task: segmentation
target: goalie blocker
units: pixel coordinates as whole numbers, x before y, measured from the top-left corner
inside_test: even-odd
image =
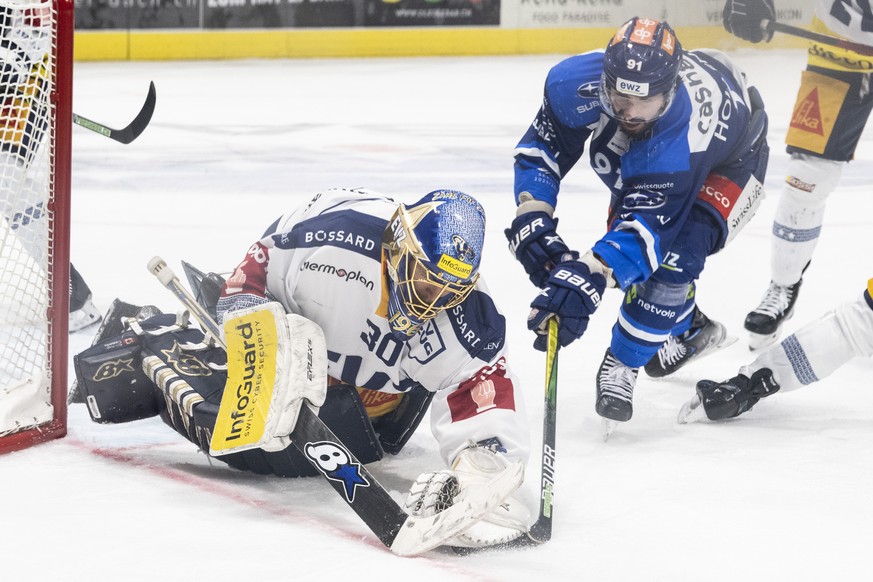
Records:
[[[304,399],[321,408],[318,415],[362,463],[369,463],[399,452],[418,426],[433,395],[419,385],[404,393],[399,406],[383,416],[370,418],[356,388],[341,383],[326,390],[325,351],[319,328],[301,316],[286,315],[276,304],[267,312],[262,307],[238,311],[225,325],[228,353],[205,340],[202,330],[189,325],[186,311],[183,316],[161,314],[139,321],[135,318],[122,318],[124,332],[102,340],[73,358],[79,390],[93,421],[100,423],[122,423],[160,415],[163,421],[203,451],[237,469],[286,477],[317,476],[319,471],[288,441]],[[234,363],[228,375],[228,354]]]

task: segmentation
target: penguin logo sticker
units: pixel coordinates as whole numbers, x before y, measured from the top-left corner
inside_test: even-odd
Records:
[[[324,476],[330,480],[342,483],[346,500],[350,503],[354,502],[357,487],[367,487],[371,484],[361,473],[361,464],[351,462],[351,454],[344,448],[333,442],[322,441],[313,443],[307,443],[304,448],[305,454],[308,458]]]

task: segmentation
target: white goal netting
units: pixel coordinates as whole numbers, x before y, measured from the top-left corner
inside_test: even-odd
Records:
[[[53,418],[51,347],[52,324],[49,315],[51,307],[54,245],[53,163],[55,100],[55,61],[57,37],[57,11],[51,0],[0,0],[0,437],[51,422]]]

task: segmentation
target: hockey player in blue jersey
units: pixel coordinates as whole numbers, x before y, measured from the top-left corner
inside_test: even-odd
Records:
[[[762,185],[770,152],[766,142],[767,119],[760,96],[725,54],[710,49],[685,51],[667,22],[635,17],[620,27],[605,49],[570,57],[553,67],[546,78],[543,105],[515,150],[515,196],[518,214],[506,232],[512,250],[534,284],[542,289],[531,305],[528,327],[538,334],[534,347],[544,350],[546,321],[553,316],[559,320],[559,342],[564,347],[583,335],[606,287],[619,287],[626,295],[597,376],[596,412],[609,421],[628,421],[632,415],[632,398],[639,368],[643,367],[650,376],[664,376],[727,341],[725,326],[706,317],[696,305],[695,285],[708,256],[722,249],[752,217],[764,196]],[[583,155],[586,142],[592,167],[611,193],[606,233],[583,253],[572,251],[557,233],[556,209],[561,181]]]

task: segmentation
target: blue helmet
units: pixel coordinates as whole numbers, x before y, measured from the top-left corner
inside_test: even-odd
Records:
[[[671,27],[665,21],[635,17],[623,24],[611,39],[605,50],[599,96],[604,111],[612,117],[624,121],[620,109],[615,102],[616,97],[635,100],[639,102],[654,101],[655,108],[641,121],[654,121],[665,113],[672,101],[679,83],[679,72],[683,51]]]
[[[388,308],[389,322],[393,331],[408,337],[415,335],[424,322],[436,316],[439,312],[456,306],[465,300],[473,289],[478,278],[485,233],[485,214],[481,204],[473,197],[455,190],[438,190],[429,193],[412,205],[400,205],[390,220],[384,239],[388,272],[390,279]]]

